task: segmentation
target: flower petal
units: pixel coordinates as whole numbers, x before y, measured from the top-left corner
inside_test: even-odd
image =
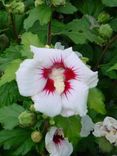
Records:
[[[103,127],[103,123],[101,122],[97,122],[94,126],[94,130],[93,135],[97,137],[99,137],[104,136],[106,132],[104,128]]]
[[[52,49],[48,48],[38,48],[33,46],[29,46],[31,47],[31,50],[34,54],[34,59],[39,60],[43,63],[41,64],[43,64],[47,66],[51,66],[53,63],[53,61],[58,61],[63,59],[61,58],[67,58],[69,55],[69,51],[58,49],[54,49],[50,48]],[[42,61],[43,59],[43,62]]]
[[[64,61],[68,68],[69,67],[73,67],[75,70],[78,76],[78,80],[84,82],[91,88],[95,87],[97,85],[98,79],[98,73],[96,72],[94,72],[88,68],[89,67],[85,65],[75,53],[71,52],[72,53],[68,56],[70,57],[65,58],[65,61]]]
[[[50,154],[50,156],[70,156],[73,151],[73,147],[71,143],[70,144],[67,138],[65,138],[65,139],[60,142],[62,143],[56,144],[53,142],[53,137],[57,129],[56,127],[52,127],[48,133],[46,134],[45,141],[45,145],[47,150]]]
[[[52,117],[57,115],[60,114],[62,106],[61,105],[61,99],[60,94],[59,96],[56,92],[52,93],[49,93],[49,94],[44,91],[32,97],[32,99],[34,102],[34,106],[36,110],[45,114]]]
[[[46,80],[42,78],[41,71],[39,64],[37,61],[29,59],[27,59],[21,63],[19,68],[17,72],[16,73],[16,79],[18,86],[20,94],[24,96],[32,96],[38,93],[42,90],[43,90],[44,87],[46,83]]]
[[[72,89],[71,88],[69,92],[66,93],[68,94],[63,94],[62,99],[62,103],[63,109],[61,114],[64,116],[70,116],[75,114],[79,114],[81,116],[85,116],[87,112],[87,103],[88,91],[88,87],[83,83],[75,80],[71,80],[70,82]]]

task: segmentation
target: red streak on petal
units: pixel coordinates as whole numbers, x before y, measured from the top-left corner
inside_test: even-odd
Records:
[[[55,91],[54,82],[52,79],[48,79],[46,84],[44,88],[44,92],[45,91],[49,93],[51,92],[52,93]]]
[[[62,59],[60,60],[54,60],[53,63],[52,68],[65,68],[65,66],[63,60]]]
[[[52,69],[50,68],[43,68],[42,71],[42,75],[44,78],[48,78],[50,73],[51,73]]]
[[[71,90],[71,85],[69,81],[65,81],[64,84],[65,82],[65,88],[63,93],[67,94],[65,93],[69,92],[70,88]]]
[[[53,136],[53,142],[56,144],[60,144],[61,141],[64,140],[63,136],[56,134]]]
[[[71,68],[65,68],[64,77],[65,75],[65,80],[69,80],[74,79],[76,78],[76,74],[74,70]]]

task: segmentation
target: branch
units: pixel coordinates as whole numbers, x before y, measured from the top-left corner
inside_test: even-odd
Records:
[[[51,20],[48,24],[48,28],[47,41],[47,45],[51,45]]]
[[[15,39],[17,43],[19,43],[18,32],[17,34],[16,25],[14,20],[14,16],[11,12],[10,15],[10,16],[13,30]]]
[[[107,51],[115,40],[117,39],[117,35],[115,35],[107,44],[104,48],[98,60],[97,59],[96,67],[94,68],[99,68],[99,65]]]

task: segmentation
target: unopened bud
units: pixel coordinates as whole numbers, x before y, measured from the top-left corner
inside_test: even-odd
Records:
[[[35,108],[33,103],[31,106],[30,104],[30,108],[29,108],[31,112],[35,112]]]
[[[109,21],[110,17],[110,15],[109,14],[105,12],[101,12],[98,17],[98,22],[100,23],[104,23],[108,21]]]
[[[52,117],[49,121],[50,125],[55,125],[55,122],[53,118]]]
[[[67,0],[51,0],[51,1],[54,6],[65,5],[66,1]]]
[[[34,125],[36,121],[36,117],[35,114],[27,111],[25,111],[21,113],[18,118],[19,120],[19,124],[24,127],[29,127]]]
[[[113,31],[110,25],[108,24],[102,24],[99,29],[99,33],[102,37],[106,38],[110,38],[112,35]]]
[[[31,138],[34,143],[39,143],[40,142],[42,138],[42,133],[41,135],[40,131],[34,131],[33,133],[32,131]]]
[[[44,0],[35,0],[35,7],[36,7],[43,4],[44,2]]]

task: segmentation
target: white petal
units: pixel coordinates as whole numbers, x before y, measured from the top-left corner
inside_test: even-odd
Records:
[[[60,145],[59,143],[56,147],[56,150],[58,154],[58,156],[70,156],[73,151],[73,147],[71,143],[69,143],[69,141],[65,138],[66,139],[62,141]]]
[[[59,49],[45,48],[39,48],[32,46],[31,45],[31,50],[34,54],[34,59],[35,59],[42,62],[43,65],[44,63],[44,66],[51,66],[56,59],[57,61],[60,60],[60,62],[62,58],[67,58],[69,55],[69,51]]]
[[[36,110],[37,111],[41,112],[47,115],[52,117],[57,115],[60,114],[62,106],[61,105],[61,99],[60,94],[59,96],[56,92],[52,93],[49,93],[49,94],[43,91],[43,92],[40,93],[32,97],[32,99],[34,102],[34,106]]]
[[[103,122],[103,126],[107,126],[105,127],[109,130],[113,130],[114,128],[117,129],[117,120],[111,117],[106,117]]]
[[[19,68],[17,72],[16,73],[16,79],[18,86],[20,94],[24,96],[32,96],[40,92],[44,87],[46,83],[46,80],[42,78],[40,67],[39,63],[36,61],[34,60],[28,59],[24,61],[22,62],[24,63],[21,63]]]
[[[99,137],[104,136],[106,132],[103,126],[103,123],[101,122],[99,122],[94,125],[94,130],[93,135],[97,137]]]
[[[53,137],[55,133],[55,132],[57,129],[56,127],[52,127],[49,132],[47,132],[45,139],[45,145],[47,150],[50,154],[50,156],[70,156],[73,151],[73,147],[71,143],[70,144],[68,140],[66,137],[63,141],[62,140],[60,144],[55,144],[53,141]]]
[[[65,62],[65,64],[69,67],[73,67],[78,75],[78,80],[82,82],[84,82],[91,88],[95,87],[97,85],[98,79],[98,73],[96,72],[94,72],[88,68],[89,67],[85,65],[76,54],[72,52],[69,56],[69,57],[66,58],[64,62]]]
[[[94,128],[94,124],[91,118],[87,115],[83,117],[82,117],[81,121],[82,129],[81,127],[81,132],[80,133],[81,137],[87,137]]]
[[[85,116],[87,112],[87,103],[88,91],[88,87],[83,83],[75,80],[71,80],[70,83],[73,89],[70,90],[67,94],[66,96],[65,93],[62,97],[62,102],[63,110],[61,114],[64,116],[70,116],[75,114],[79,114],[81,116]],[[71,111],[71,115],[70,113]]]
[[[64,50],[64,46],[60,43],[62,42],[56,42],[55,47],[55,49],[59,49]]]

